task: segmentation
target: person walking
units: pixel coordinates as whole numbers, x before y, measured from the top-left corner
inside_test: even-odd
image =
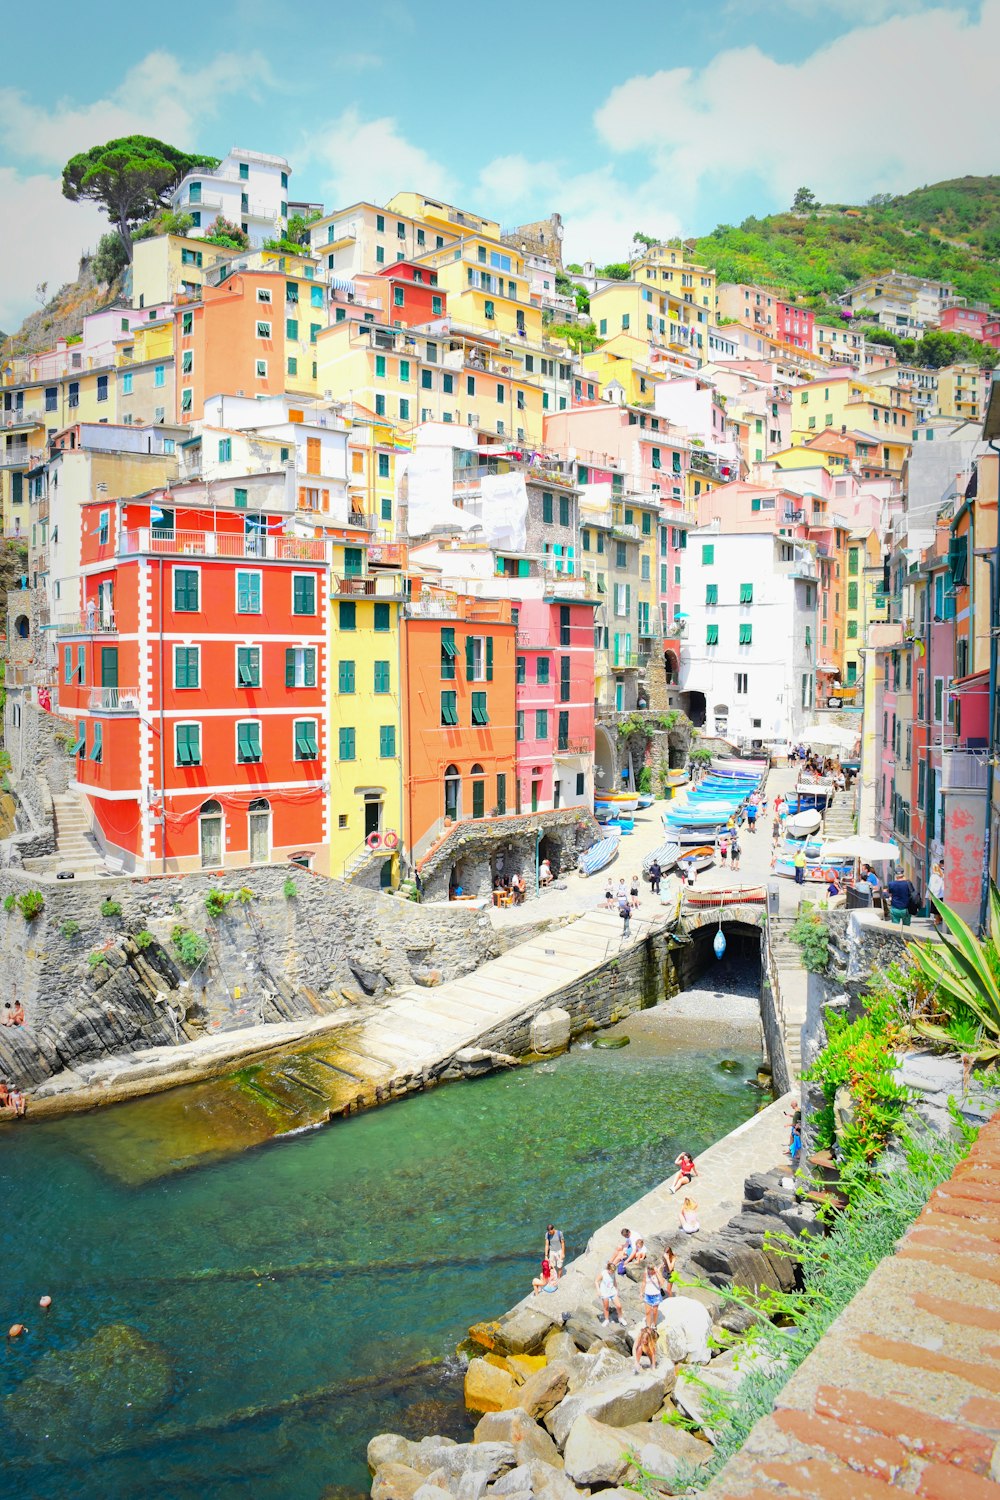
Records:
[[[651,886],[651,892],[656,895],[660,895],[660,888],[662,876],[662,868],[655,859],[650,867],[649,873]]]
[[[741,847],[738,834],[734,832],[730,845],[731,867],[736,872],[740,866]]]
[[[618,898],[618,913],[623,922],[622,942],[630,937],[630,922],[632,909],[628,894],[620,891]]]
[[[547,1228],[544,1245],[543,1260],[547,1259],[551,1264],[557,1275],[561,1274],[565,1259],[565,1241],[562,1232],[555,1226],[551,1224]]]
[[[639,905],[639,898],[640,882],[638,874],[633,874],[631,880],[629,893],[631,906],[636,910]]]
[[[729,850],[729,845],[727,836],[723,834],[719,841],[719,858],[721,867],[725,869],[727,862],[727,858]]]
[[[660,1303],[663,1299],[663,1289],[658,1272],[653,1266],[647,1266],[644,1273],[643,1282],[643,1296],[646,1327],[655,1328],[658,1319]]]
[[[673,1279],[676,1268],[676,1256],[671,1245],[667,1244],[663,1253],[660,1269],[660,1277],[664,1290],[664,1295],[669,1298],[674,1295]]]
[[[603,1315],[601,1319],[602,1326],[608,1326],[610,1322],[610,1307],[614,1306],[618,1315],[618,1321],[623,1323],[624,1319],[616,1281],[616,1269],[614,1261],[610,1261],[595,1280],[595,1286],[601,1299],[603,1310]]]
[[[800,886],[804,884],[806,864],[806,858],[804,847],[800,846],[794,857],[795,883]]]
[[[755,833],[758,813],[758,808],[756,802],[752,800],[748,803],[746,811],[747,821],[747,831],[751,834]]]

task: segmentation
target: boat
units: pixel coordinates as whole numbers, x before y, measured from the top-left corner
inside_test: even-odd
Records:
[[[692,890],[685,893],[685,901],[690,906],[704,908],[719,907],[724,905],[741,904],[765,904],[767,899],[766,887],[758,885],[744,888],[729,888],[722,890]]]
[[[617,855],[621,837],[620,831],[616,829],[613,833],[606,836],[595,843],[578,857],[578,873],[585,877],[593,875],[607,866]]]
[[[617,814],[617,820],[620,830],[623,835],[631,835],[634,831],[634,819],[630,814],[622,813]]]
[[[637,801],[638,809],[642,810],[647,809],[653,805],[656,799],[654,793],[640,793]]]
[[[715,862],[715,852],[712,846],[701,845],[691,849],[679,856],[676,862],[677,869],[684,874],[692,872],[697,873],[713,866]]]
[[[648,879],[650,868],[655,860],[660,866],[662,871],[666,871],[676,863],[680,855],[681,846],[677,839],[671,838],[650,852],[644,859],[642,863],[642,873],[644,878]]]
[[[811,809],[798,812],[786,820],[785,827],[786,835],[797,838],[807,837],[817,832],[822,824],[822,815],[817,809]]]
[[[633,812],[637,810],[639,799],[636,793],[627,794],[621,793],[596,794],[594,804],[596,814],[602,811]]]

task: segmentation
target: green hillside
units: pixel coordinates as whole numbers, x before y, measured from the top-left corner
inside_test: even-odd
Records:
[[[758,282],[787,289],[820,304],[863,276],[893,270],[951,282],[963,298],[1000,305],[1000,177],[968,177],[925,187],[897,198],[879,197],[858,210],[845,205],[825,205],[810,213],[786,213],[744,220],[740,226],[720,225],[710,234],[695,241],[695,258],[715,266],[720,280]]]

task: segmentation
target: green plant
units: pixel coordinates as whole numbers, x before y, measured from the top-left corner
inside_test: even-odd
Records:
[[[132,935],[132,940],[136,947],[141,951],[147,949],[153,944],[155,940],[152,934],[146,929],[142,929]]]
[[[207,938],[177,923],[172,930],[171,941],[183,964],[192,969],[198,966],[210,950]]]
[[[668,759],[665,757],[661,757],[657,765],[657,777],[659,784],[661,796],[665,797],[670,787],[670,768]]]
[[[990,898],[991,938],[978,940],[958,914],[942,902],[934,901],[948,930],[940,943],[910,943],[907,950],[916,969],[927,983],[936,1015],[914,1019],[914,1031],[946,1050],[958,1051],[974,1063],[995,1070],[1000,1050],[1000,891],[991,883]]]
[[[209,233],[204,236],[204,243],[243,251],[249,247],[249,237],[239,224],[229,220],[220,214],[215,220]]]
[[[106,965],[106,953],[102,950],[93,950],[87,954],[87,962],[91,970],[95,971]]]
[[[212,890],[205,897],[205,906],[210,916],[217,918],[236,898],[236,892],[224,892],[217,890]]]
[[[644,736],[647,740],[650,736],[650,727],[645,718],[639,713],[633,711],[622,718],[617,725],[617,733],[620,739],[626,739],[632,736]]]
[[[713,753],[710,748],[703,746],[693,746],[689,752],[689,761],[698,766],[704,766],[710,763],[713,757]]]
[[[80,924],[72,918],[61,924],[60,931],[64,939],[70,940],[76,937],[81,930]]]
[[[25,921],[30,922],[40,914],[45,905],[45,899],[40,891],[33,889],[22,894],[18,899],[18,906]]]
[[[0,772],[7,773],[12,769],[12,765],[10,753],[6,750],[0,749]]]
[[[90,199],[102,208],[118,232],[130,262],[132,258],[132,230],[159,210],[168,207],[170,192],[191,169],[211,170],[219,164],[216,158],[187,154],[159,139],[141,135],[132,135],[113,139],[72,156],[62,170],[62,194],[70,200]]]
[[[647,794],[651,793],[653,788],[652,769],[650,766],[646,765],[641,768],[638,785],[638,790],[640,794]]]
[[[287,877],[283,883],[283,894],[286,900],[291,900],[296,898],[297,894],[297,889],[296,882],[291,877]]]
[[[246,886],[242,886],[236,893],[236,900],[243,905],[247,905],[256,899],[255,892]]]
[[[120,904],[109,897],[102,901],[100,908],[102,916],[109,918],[120,918],[122,909]]]
[[[802,952],[802,963],[808,972],[821,973],[826,971],[829,959],[829,931],[820,914],[804,901],[800,907],[798,915],[789,933],[789,938],[799,946]]]

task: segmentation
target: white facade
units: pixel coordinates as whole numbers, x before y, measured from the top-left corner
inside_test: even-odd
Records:
[[[197,424],[205,438],[205,462],[212,460],[216,438],[224,443],[226,431],[242,435],[242,442],[233,442],[228,449],[234,473],[288,473],[289,494],[294,491],[294,504],[298,510],[318,511],[338,524],[346,524],[349,517],[347,450],[349,427],[339,409],[282,396],[260,399],[221,395],[206,398],[203,423]],[[296,410],[296,420],[289,419],[290,409]]]
[[[251,247],[258,248],[269,238],[280,237],[287,227],[290,166],[286,159],[233,147],[214,172],[193,171],[185,176],[171,195],[171,206],[175,211],[190,214],[196,221],[187,236],[191,238],[205,237],[220,216],[242,227],[249,237]]]
[[[686,625],[679,680],[680,694],[702,694],[705,701],[705,732],[748,744],[794,738],[812,715],[815,701],[815,669],[817,630],[817,564],[809,547],[770,533],[727,533],[712,525],[689,532],[681,585],[681,608]],[[699,705],[681,696],[691,714]]]

